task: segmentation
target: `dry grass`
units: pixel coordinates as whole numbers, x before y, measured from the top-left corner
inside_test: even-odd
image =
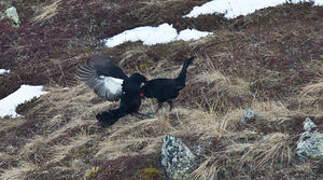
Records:
[[[40,103],[35,106],[31,112],[43,112],[48,115],[46,119],[41,125],[44,129],[41,134],[35,133],[21,149],[18,154],[26,161],[34,165],[29,169],[21,165],[4,170],[3,177],[10,175],[25,176],[31,173],[37,174],[43,171],[39,166],[50,167],[59,163],[61,172],[72,171],[79,177],[84,177],[86,170],[97,166],[96,160],[110,162],[124,157],[128,158],[159,153],[163,135],[171,134],[190,142],[190,138],[198,139],[192,143],[201,145],[204,149],[205,160],[193,173],[194,179],[209,179],[214,177],[223,178],[236,178],[233,174],[239,173],[241,178],[261,177],[270,176],[275,177],[277,168],[288,168],[290,163],[295,161],[293,154],[293,134],[287,134],[291,132],[277,128],[287,122],[286,126],[291,125],[298,114],[290,110],[280,101],[259,102],[255,98],[249,107],[257,112],[256,122],[242,126],[240,120],[244,114],[244,110],[239,107],[221,115],[212,109],[203,109],[202,105],[199,109],[185,108],[178,104],[172,112],[168,112],[168,107],[164,108],[152,118],[142,120],[131,116],[127,116],[119,120],[116,124],[109,128],[101,130],[96,127],[94,113],[104,110],[113,105],[97,98],[91,90],[83,85],[79,85],[66,90],[57,87],[48,89],[51,93],[40,98]],[[214,79],[219,79],[219,82],[223,81],[223,86],[232,86],[235,82],[221,74],[216,74]],[[142,111],[151,111],[154,103],[151,99],[143,104]],[[188,81],[197,84],[203,81],[204,74]],[[314,174],[302,166],[296,171],[305,174]],[[81,164],[78,159],[85,159]],[[197,67],[192,67],[192,71]],[[99,174],[103,172],[98,170]]]
[[[14,122],[13,120],[9,118],[8,119],[4,118],[6,119],[1,119],[0,124],[0,132],[4,132],[8,130],[9,129],[19,126],[24,123],[24,120],[22,119],[16,119]]]
[[[92,135],[87,135],[87,133],[85,132],[83,132],[76,135],[70,139],[69,138],[70,143],[66,145],[67,144],[57,144],[50,148],[52,148],[54,153],[53,154],[52,160],[49,162],[47,163],[55,163],[60,162],[69,155],[72,151],[72,150],[77,149],[77,150],[81,149],[82,146],[92,140],[95,137]],[[82,152],[76,151],[80,153]],[[82,154],[77,154],[80,155]]]
[[[309,96],[307,95],[319,97],[320,96],[323,94],[323,82],[320,82],[316,83],[310,84],[306,86],[302,89],[302,95],[305,96]]]
[[[1,175],[1,179],[8,180],[10,179],[15,180],[19,180],[23,177],[26,177],[27,172],[31,171],[37,168],[38,167],[33,164],[28,162],[21,162],[19,167],[9,169],[4,171]]]
[[[294,155],[290,146],[291,140],[289,136],[285,134],[277,133],[273,133],[258,139],[257,141],[248,143],[240,143],[232,142],[226,145],[225,151],[215,152],[202,163],[192,174],[195,179],[212,179],[216,178],[235,179],[239,179],[245,177],[251,177],[258,172],[260,176],[271,177],[267,175],[271,175],[275,174],[274,169],[279,168],[287,167],[292,160]],[[239,173],[239,177],[235,176]]]
[[[247,164],[250,166],[252,171],[254,171],[258,169],[263,169],[265,165],[265,164],[269,164],[271,169],[275,165],[281,165],[278,163],[283,163],[288,164],[290,163],[294,153],[293,153],[291,148],[290,147],[291,139],[288,135],[280,133],[275,133],[264,136],[260,141],[260,143],[254,144],[255,145],[249,147],[247,152],[243,155],[241,159],[241,163],[242,165]]]
[[[55,16],[58,12],[58,8],[62,2],[62,0],[55,0],[54,2],[41,8],[39,15],[38,15],[34,17],[33,16],[32,22],[35,23],[39,23],[46,20],[50,19]]]

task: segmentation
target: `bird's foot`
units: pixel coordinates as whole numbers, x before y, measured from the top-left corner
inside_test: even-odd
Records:
[[[168,103],[170,107],[169,111],[171,112],[173,108],[173,102],[171,100],[166,102]]]
[[[145,115],[149,118],[153,118],[155,115],[155,113],[151,112],[147,112]]]
[[[163,103],[162,102],[158,102],[158,106],[154,114],[157,114],[158,112],[161,108]]]
[[[131,114],[138,118],[143,120],[144,118],[144,114],[138,112],[134,112],[136,113]]]
[[[138,118],[143,120],[144,119],[150,118],[154,117],[150,115],[152,114],[146,113],[146,114],[138,112],[137,112],[133,114],[134,116],[138,117]]]

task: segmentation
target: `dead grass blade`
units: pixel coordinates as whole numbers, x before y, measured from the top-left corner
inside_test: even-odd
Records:
[[[58,7],[62,2],[62,0],[57,0],[52,3],[52,4],[45,6],[41,9],[41,13],[33,18],[32,21],[34,23],[38,23],[42,21],[47,20],[51,18],[57,14],[58,12]]]

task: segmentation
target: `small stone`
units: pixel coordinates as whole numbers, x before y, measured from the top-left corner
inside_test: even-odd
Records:
[[[309,131],[309,132],[313,129],[317,127],[312,121],[311,119],[307,117],[304,122],[304,129],[305,131]]]
[[[255,119],[256,115],[256,112],[252,110],[248,109],[247,109],[244,115],[241,119],[241,121],[240,119],[241,123],[245,124],[251,121],[251,120]]]
[[[19,17],[17,11],[15,7],[11,7],[7,9],[5,13],[6,13],[6,15],[9,19],[13,20],[14,24],[15,23],[14,25],[17,27],[19,27],[20,23]]]

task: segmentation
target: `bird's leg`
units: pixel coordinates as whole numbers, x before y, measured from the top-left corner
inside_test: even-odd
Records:
[[[144,115],[138,112],[135,112],[131,114],[140,119],[144,119],[143,116]]]
[[[162,102],[158,102],[158,106],[155,112],[155,115],[157,113],[162,106],[163,103]]]
[[[168,111],[172,111],[173,107],[173,101],[170,100],[166,102],[169,104],[170,108],[171,109]]]
[[[142,113],[138,112],[135,112],[131,114],[133,114],[133,115],[140,119],[144,119],[145,117],[149,117],[149,115]]]

